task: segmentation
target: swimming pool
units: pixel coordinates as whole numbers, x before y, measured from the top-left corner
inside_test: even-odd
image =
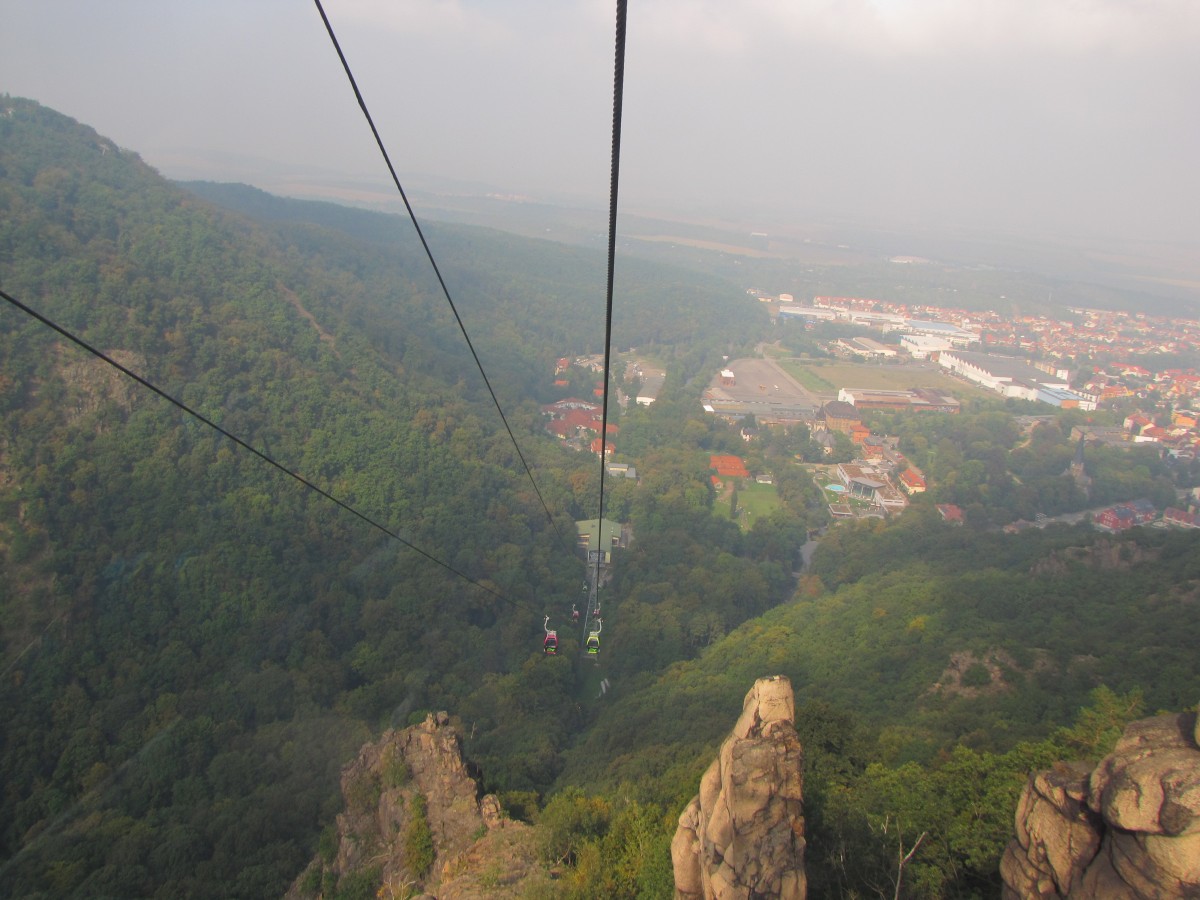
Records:
[[[830,484],[826,485],[825,489],[831,492],[839,493],[846,492],[846,486],[839,484]]]

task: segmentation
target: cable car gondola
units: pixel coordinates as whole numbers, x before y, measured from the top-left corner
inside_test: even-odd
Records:
[[[546,655],[555,655],[557,651],[558,643],[556,630],[552,630],[548,628],[548,624],[549,616],[547,615],[544,621],[544,626],[545,636],[543,644],[543,650]]]
[[[595,628],[589,632],[586,642],[586,651],[589,656],[597,656],[599,651],[599,638],[602,628],[602,622],[598,617],[595,621]]]

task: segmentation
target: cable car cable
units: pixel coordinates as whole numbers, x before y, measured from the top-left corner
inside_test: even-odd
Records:
[[[359,106],[370,128],[376,143],[409,216],[439,284],[513,445],[522,463],[550,524],[554,528],[563,549],[567,549],[566,543],[535,480],[531,469],[523,454],[457,309],[449,290],[398,176],[332,26],[320,0],[313,0],[344,70]]]
[[[611,163],[608,239],[603,403],[601,438],[599,507],[597,529],[597,550],[594,582],[598,592],[603,542],[603,520],[606,464],[608,405],[609,399],[615,258],[615,250],[623,95],[627,0],[617,0],[616,21]]]
[[[474,586],[511,605],[532,608],[530,604],[521,604],[481,583],[409,541],[385,526],[321,488],[303,476],[290,470],[267,454],[259,450],[125,366],[41,313],[28,306],[0,288],[0,297],[85,350],[116,369],[262,460],[381,532]]]

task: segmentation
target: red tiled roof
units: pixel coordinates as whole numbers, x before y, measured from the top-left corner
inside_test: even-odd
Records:
[[[950,522],[963,522],[964,518],[963,511],[957,505],[951,504],[937,504],[936,507],[944,520]]]
[[[1173,507],[1168,507],[1163,514],[1164,520],[1179,522],[1184,524],[1193,525],[1197,524],[1197,518],[1195,514],[1179,508]]]

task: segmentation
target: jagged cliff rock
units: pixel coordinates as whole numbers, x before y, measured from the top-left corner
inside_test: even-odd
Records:
[[[1020,799],[1016,817],[1016,837],[1009,845],[1000,864],[1005,898],[1067,898],[1083,900],[1094,898],[1157,898],[1200,897],[1200,736],[1194,712],[1153,718],[1129,724],[1113,751],[1093,769],[1085,764],[1066,766],[1032,776]]]
[[[804,820],[802,816],[802,748],[794,727],[794,700],[790,681],[784,676],[758,680],[745,698],[743,712],[701,781],[699,793],[682,813],[671,848],[677,898],[727,900],[767,897],[800,900],[806,896]]]
[[[403,730],[386,732],[378,742],[362,746],[357,758],[343,769],[340,781],[346,809],[337,816],[336,840],[324,839],[321,851],[287,892],[290,899],[328,896],[352,883],[370,887],[370,893],[383,897],[435,896],[441,900],[479,900],[483,898],[518,897],[550,877],[538,861],[531,826],[505,819],[494,795],[479,796],[479,787],[463,763],[459,733],[445,712],[428,715],[423,723]]]

